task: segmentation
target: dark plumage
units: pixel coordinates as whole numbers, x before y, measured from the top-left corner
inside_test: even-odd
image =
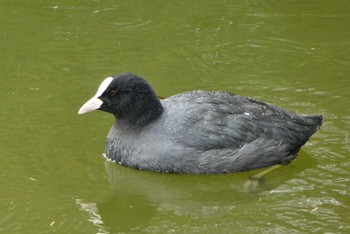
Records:
[[[259,101],[225,92],[216,92],[196,91],[179,94],[160,101],[153,90],[145,80],[131,73],[126,73],[108,78],[102,83],[97,94],[80,109],[79,114],[98,109],[112,113],[117,118],[108,135],[106,145],[106,154],[108,158],[126,166],[147,170],[176,173],[228,173],[249,170],[279,164],[285,164],[294,159],[301,146],[322,126],[322,115],[299,115]]]

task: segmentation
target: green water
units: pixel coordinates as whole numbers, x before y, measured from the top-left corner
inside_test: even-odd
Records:
[[[350,1],[144,1],[88,1],[0,0],[0,7],[0,158],[0,233],[327,233],[350,233],[350,228],[350,135]],[[159,95],[168,96],[193,89],[224,90],[259,99],[301,113],[319,113],[325,116],[324,126],[303,148],[296,160],[286,167],[267,176],[265,186],[254,194],[243,191],[242,186],[248,177],[259,171],[253,171],[228,175],[201,176],[160,174],[129,169],[107,162],[102,156],[105,138],[113,121],[112,116],[98,111],[82,116],[76,115],[80,106],[93,95],[101,81],[110,74],[132,71],[147,79]]]

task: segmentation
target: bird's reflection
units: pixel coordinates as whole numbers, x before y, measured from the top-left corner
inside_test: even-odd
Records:
[[[149,228],[160,219],[172,219],[180,216],[185,217],[209,218],[212,217],[219,218],[235,211],[235,209],[242,209],[242,204],[247,204],[256,201],[261,197],[261,193],[246,193],[242,188],[248,177],[257,172],[257,170],[249,172],[221,175],[196,175],[164,174],[137,170],[121,166],[113,162],[105,161],[105,168],[108,180],[111,186],[112,195],[105,199],[97,202],[96,204],[84,202],[78,198],[77,201],[81,208],[89,213],[89,221],[99,228],[99,233],[107,233],[137,231],[141,231],[145,228]],[[275,172],[267,178],[267,186],[264,190],[276,187],[299,172],[303,170],[302,164],[297,167],[289,166],[281,169],[281,172]]]

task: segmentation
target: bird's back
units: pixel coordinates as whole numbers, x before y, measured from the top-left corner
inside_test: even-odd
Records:
[[[177,95],[163,101],[166,118],[166,125],[170,131],[171,138],[175,143],[187,148],[192,155],[182,158],[183,162],[182,168],[187,164],[197,164],[200,170],[209,173],[242,171],[244,170],[268,166],[279,163],[286,163],[294,159],[300,148],[322,124],[322,116],[316,115],[298,115],[280,108],[263,102],[224,92],[211,92],[197,91]]]
[[[194,147],[205,150],[216,148],[221,148],[237,146],[250,142],[258,138],[269,138],[281,140],[296,145],[303,145],[309,138],[322,124],[322,116],[318,115],[299,115],[272,105],[252,99],[224,92],[213,92],[197,91],[185,93],[171,97],[163,101],[167,123],[166,125],[178,130],[175,134],[181,129],[184,136],[184,142]]]

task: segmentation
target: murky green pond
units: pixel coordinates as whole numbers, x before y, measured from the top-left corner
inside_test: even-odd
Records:
[[[0,158],[0,233],[7,233],[350,233],[350,107],[350,1],[342,1],[132,1],[88,1],[0,0],[0,7]],[[97,112],[82,116],[77,115],[78,108],[95,92],[100,82],[108,75],[131,71],[147,79],[159,95],[167,96],[194,89],[222,90],[256,98],[301,113],[319,113],[325,116],[324,126],[303,148],[297,159],[287,166],[267,176],[265,186],[255,193],[246,193],[242,187],[247,178],[258,171],[213,176],[171,175],[133,170],[106,161],[102,156],[105,138],[114,118],[106,113]]]

